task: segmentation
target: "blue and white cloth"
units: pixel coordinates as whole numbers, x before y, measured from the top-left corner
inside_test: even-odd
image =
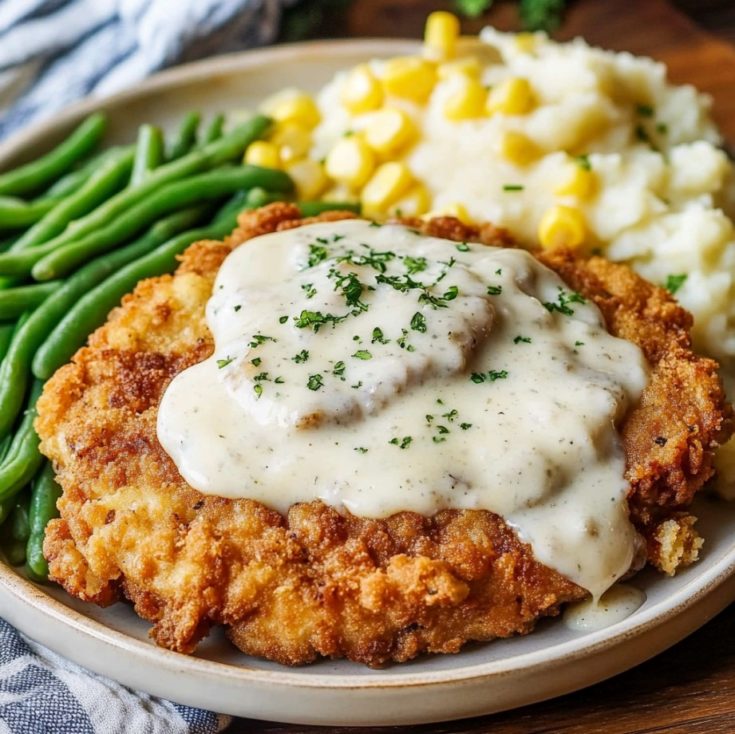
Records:
[[[0,139],[35,120],[48,115],[75,100],[90,94],[107,94],[132,85],[161,68],[213,54],[239,50],[271,42],[277,34],[282,8],[295,0],[0,0]],[[82,669],[29,640],[0,619],[0,734],[215,734],[228,726],[231,718],[178,705],[131,690]]]
[[[134,84],[155,71],[174,64],[216,54],[245,49],[273,41],[277,33],[283,7],[294,4],[295,0],[0,0],[0,139],[41,116],[46,116],[75,100],[90,94],[108,94]]]

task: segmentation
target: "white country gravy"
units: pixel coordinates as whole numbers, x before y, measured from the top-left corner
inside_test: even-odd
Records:
[[[608,334],[599,311],[526,252],[425,237],[407,227],[356,220],[316,224],[255,238],[229,255],[220,269],[206,315],[216,346],[213,357],[178,374],[163,396],[158,415],[158,438],[189,484],[204,493],[257,500],[283,513],[294,503],[318,499],[359,516],[384,517],[402,510],[430,515],[444,508],[489,510],[502,516],[532,547],[537,558],[598,596],[630,568],[638,540],[625,504],[624,458],[616,425],[647,384],[647,367],[639,347]]]

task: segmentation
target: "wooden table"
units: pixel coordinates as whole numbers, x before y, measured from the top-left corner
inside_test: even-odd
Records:
[[[498,715],[450,723],[403,728],[395,727],[369,729],[371,733],[398,732],[402,734],[437,733],[548,734],[735,734],[735,608],[731,607],[678,645],[633,670],[592,687],[564,697]],[[705,33],[696,23],[664,0],[577,0],[557,36],[564,39],[582,35],[596,45],[658,57],[669,65],[671,78],[679,82],[690,82],[715,96],[715,116],[730,142],[735,143],[735,49],[722,39],[735,40],[735,2],[731,0],[680,0],[679,4],[695,19],[704,22],[718,37]],[[346,15],[321,30],[328,36],[380,36],[419,37],[427,11],[448,7],[452,4],[417,0],[356,0]],[[238,734],[261,732],[288,734],[315,732],[337,734],[349,729],[293,726],[237,718],[229,731]],[[504,29],[518,29],[514,5],[496,2],[494,9],[481,20],[463,23],[466,32],[475,32],[487,22]]]

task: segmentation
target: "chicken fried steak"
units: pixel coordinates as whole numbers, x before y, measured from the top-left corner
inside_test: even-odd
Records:
[[[306,224],[293,205],[277,204],[241,216],[239,228],[225,242],[201,241],[188,248],[175,275],[142,281],[75,357],[50,380],[39,402],[37,426],[43,453],[52,460],[64,492],[59,504],[62,516],[48,525],[45,549],[52,578],[77,598],[105,605],[128,598],[139,615],[155,624],[151,634],[159,645],[190,653],[212,625],[225,625],[230,638],[242,651],[290,665],[311,662],[320,656],[344,657],[373,666],[410,659],[423,652],[457,652],[465,642],[528,633],[540,617],[557,614],[563,604],[584,598],[589,592],[535,559],[532,551],[498,515],[482,510],[443,510],[429,517],[403,511],[383,519],[360,518],[317,501],[293,504],[285,516],[255,501],[203,495],[187,484],[157,438],[157,405],[174,376],[212,355],[213,342],[203,316],[219,267],[232,249],[259,235]],[[621,428],[626,461],[631,520],[646,542],[645,557],[667,574],[696,560],[701,543],[686,507],[712,474],[714,448],[731,434],[731,417],[713,361],[694,355],[689,338],[691,318],[668,293],[640,279],[627,268],[595,257],[586,260],[565,251],[537,255],[572,288],[599,306],[610,332],[640,346],[650,366],[650,380],[638,405],[628,413]],[[426,235],[510,247],[508,234],[491,226],[469,227],[452,218],[407,222]],[[347,217],[332,212],[319,221]]]

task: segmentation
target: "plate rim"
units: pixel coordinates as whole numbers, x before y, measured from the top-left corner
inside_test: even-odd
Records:
[[[650,609],[606,629],[513,657],[427,672],[395,671],[387,678],[379,672],[358,675],[304,674],[294,669],[268,670],[220,662],[173,652],[110,627],[62,603],[0,560],[0,602],[28,606],[64,625],[69,625],[77,632],[102,643],[118,646],[146,662],[164,666],[168,671],[226,678],[244,683],[273,686],[278,693],[290,690],[379,691],[405,689],[423,690],[472,682],[488,684],[519,671],[530,673],[546,668],[560,655],[567,661],[576,661],[613,649],[627,640],[641,636],[674,619],[721,589],[722,595],[709,610],[709,615],[679,631],[651,654],[656,654],[693,631],[735,599],[735,587],[720,589],[735,574],[735,540],[720,559],[691,578],[672,596],[653,605]],[[416,48],[419,42],[411,39],[374,39],[301,42],[223,55],[183,65],[156,74],[132,88],[107,96],[86,98],[0,142],[0,165],[15,160],[38,141],[57,138],[82,117],[94,111],[202,80],[212,75],[226,77],[265,64],[284,64],[307,55],[338,60],[358,54],[368,57],[405,52]],[[90,668],[111,677],[109,665]],[[29,637],[34,638],[33,631],[17,625]],[[648,656],[640,654],[636,659],[639,663]],[[550,661],[549,651],[555,651]]]

